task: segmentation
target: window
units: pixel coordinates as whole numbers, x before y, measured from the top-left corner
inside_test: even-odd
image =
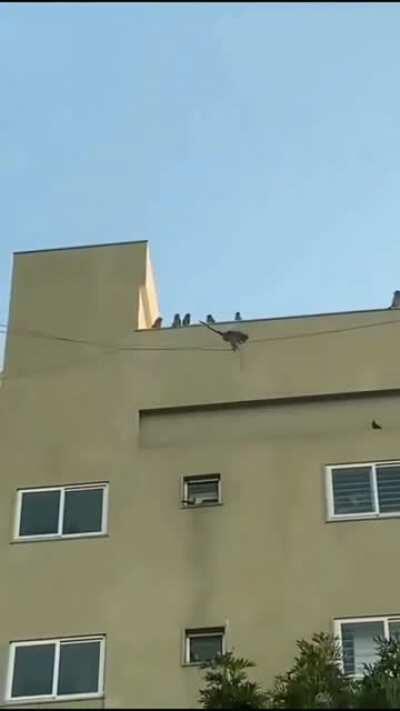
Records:
[[[343,668],[345,673],[352,676],[361,676],[364,671],[364,664],[371,664],[377,659],[375,637],[382,637],[388,639],[394,636],[400,637],[400,618],[377,617],[375,618],[361,618],[349,620],[335,620],[335,634],[340,638],[342,649]]]
[[[186,630],[185,635],[185,664],[199,664],[211,660],[216,656],[224,653],[225,649],[224,628],[209,628],[207,629],[198,629]]]
[[[48,699],[71,697],[89,697],[98,696],[103,693],[104,637],[91,637],[87,638],[79,638],[22,642],[15,642],[10,645],[10,652],[7,696],[7,700]]]
[[[106,532],[108,484],[91,484],[85,485],[19,490],[17,500],[17,511],[15,533],[15,539],[31,539],[75,537],[85,535],[98,535]]]
[[[400,462],[392,462],[388,463],[378,463],[332,466],[327,468],[327,477],[328,511],[330,519],[341,518],[375,518],[395,515],[400,517]]]
[[[185,507],[201,506],[221,503],[221,482],[219,473],[208,475],[186,476],[183,479],[183,503]]]

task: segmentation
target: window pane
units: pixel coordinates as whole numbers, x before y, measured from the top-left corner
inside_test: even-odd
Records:
[[[389,512],[400,511],[400,465],[395,465],[393,466],[377,467],[377,479],[378,489],[379,507],[381,513]]]
[[[60,661],[58,687],[58,694],[94,693],[98,691],[100,641],[93,642],[61,644],[60,651]]]
[[[384,629],[383,622],[363,622],[361,623],[342,623],[343,660],[345,673],[350,674],[362,674],[364,671],[364,664],[369,664],[374,662],[377,658],[376,645],[373,639],[378,636],[384,637]]]
[[[195,502],[196,499],[207,501],[213,501],[218,502],[218,482],[214,480],[215,481],[191,481],[187,483],[188,500],[192,500]]]
[[[222,654],[222,635],[203,635],[205,636],[190,637],[190,662],[203,662],[214,658],[218,654]]]
[[[52,691],[55,644],[44,644],[40,645],[17,646],[15,650],[15,657],[12,690],[11,697],[46,695],[51,695]]]
[[[35,535],[57,533],[60,495],[60,491],[44,491],[23,493],[22,498],[21,517],[20,524],[19,535]]]
[[[334,501],[334,514],[366,513],[374,511],[370,478],[370,467],[358,467],[356,468],[336,469],[332,470],[332,477]]]
[[[389,622],[389,633],[390,637],[396,637],[400,639],[400,621],[396,620],[397,621]]]
[[[63,528],[63,533],[68,534],[101,531],[102,517],[103,493],[103,489],[82,489],[80,490],[70,490],[65,492],[65,498]]]

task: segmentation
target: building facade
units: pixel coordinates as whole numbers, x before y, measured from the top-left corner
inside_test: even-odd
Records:
[[[399,576],[395,562],[400,521],[400,370],[398,354],[400,314],[394,309],[242,321],[239,328],[250,337],[237,351],[203,326],[151,329],[160,312],[147,242],[15,253],[8,337],[0,399],[2,458],[0,486],[0,705],[22,708],[58,707],[61,702],[69,708],[181,708],[197,706],[201,678],[198,662],[228,648],[257,662],[254,677],[267,685],[293,661],[296,640],[321,630],[337,632],[343,643],[345,672],[356,675],[373,653],[373,637],[379,633],[388,635],[400,626]],[[216,326],[223,331],[239,327],[227,323]]]

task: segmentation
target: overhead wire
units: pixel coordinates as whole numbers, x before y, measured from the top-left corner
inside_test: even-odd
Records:
[[[0,367],[0,382],[37,377],[43,375],[43,373],[51,374],[63,370],[74,368],[79,364],[81,366],[91,366],[108,355],[114,355],[119,352],[130,351],[134,350],[139,352],[146,351],[194,351],[192,350],[215,352],[215,351],[226,352],[227,348],[222,347],[203,347],[199,346],[179,347],[143,347],[139,346],[133,347],[107,343],[101,343],[84,339],[76,339],[62,336],[58,336],[31,329],[11,328],[4,324],[0,324],[0,334],[12,333],[14,335],[73,343],[95,347],[101,351],[99,355],[91,358],[87,357],[74,359],[69,364],[48,365],[44,368],[41,368],[19,376],[9,376],[2,373]]]
[[[69,364],[50,366],[18,377],[33,377],[46,372],[51,372],[71,367],[76,367],[78,363],[89,365],[105,356],[117,353],[134,351],[141,352],[182,352],[186,351],[221,352],[231,352],[230,347],[182,346],[128,346],[78,339],[46,333],[32,329],[11,328],[6,324],[0,322],[0,334],[5,335],[9,333],[27,337],[40,338],[62,342],[73,343],[95,347],[103,351],[95,359],[82,358],[75,360]],[[400,318],[387,320],[354,326],[293,334],[289,335],[275,336],[257,339],[249,339],[247,346],[256,343],[268,343],[341,333],[400,323]],[[14,377],[2,375],[0,370],[0,380],[14,380]]]
[[[259,343],[264,342],[286,340],[308,337],[312,337],[337,333],[342,333],[350,331],[358,330],[398,323],[400,324],[400,317],[396,319],[374,322],[370,324],[362,324],[358,326],[346,327],[344,328],[328,329],[321,331],[309,332],[305,332],[301,334],[286,335],[274,337],[269,337],[258,339],[251,339],[250,343]]]
[[[226,348],[218,348],[198,346],[125,346],[107,343],[102,343],[85,339],[79,339],[49,334],[31,329],[15,329],[9,328],[4,324],[0,324],[0,333],[6,334],[9,333],[26,337],[40,338],[57,341],[74,343],[112,350],[123,351],[191,351],[195,350],[206,351],[226,351]],[[7,330],[1,330],[5,328]]]
[[[124,351],[169,351],[173,352],[186,351],[219,351],[223,352],[230,351],[230,348],[219,347],[195,346],[128,346],[106,343],[55,335],[32,329],[27,329],[9,328],[6,324],[0,323],[0,333],[4,334],[11,333],[15,335],[27,336],[63,342],[67,342],[113,350]],[[266,337],[262,338],[250,338],[247,345],[258,343],[263,343],[314,337],[332,334],[349,332],[359,330],[400,323],[400,316],[399,318],[347,327],[320,330],[316,331]]]

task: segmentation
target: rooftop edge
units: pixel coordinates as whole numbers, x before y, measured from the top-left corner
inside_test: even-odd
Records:
[[[388,307],[382,307],[384,308],[343,311],[335,312],[326,312],[283,316],[263,317],[252,319],[246,319],[244,318],[240,321],[231,320],[227,321],[214,321],[213,327],[235,323],[239,328],[239,324],[264,322],[268,321],[289,320],[308,318],[317,318],[335,316],[348,316],[356,314],[364,314],[381,313],[391,311],[400,311],[400,309],[391,309]],[[147,329],[135,329],[135,332],[151,331],[158,332],[161,330],[180,330],[172,326],[162,326],[162,329],[155,329],[151,328]],[[188,326],[183,327],[186,328],[190,328],[194,326],[200,326],[205,327],[200,323],[192,323]]]
[[[130,241],[115,242],[103,243],[99,243],[84,245],[43,249],[31,250],[22,250],[13,252],[14,255],[25,254],[39,253],[57,251],[65,251],[81,249],[87,249],[103,247],[122,246],[127,245],[148,243],[148,240],[132,240]]]

